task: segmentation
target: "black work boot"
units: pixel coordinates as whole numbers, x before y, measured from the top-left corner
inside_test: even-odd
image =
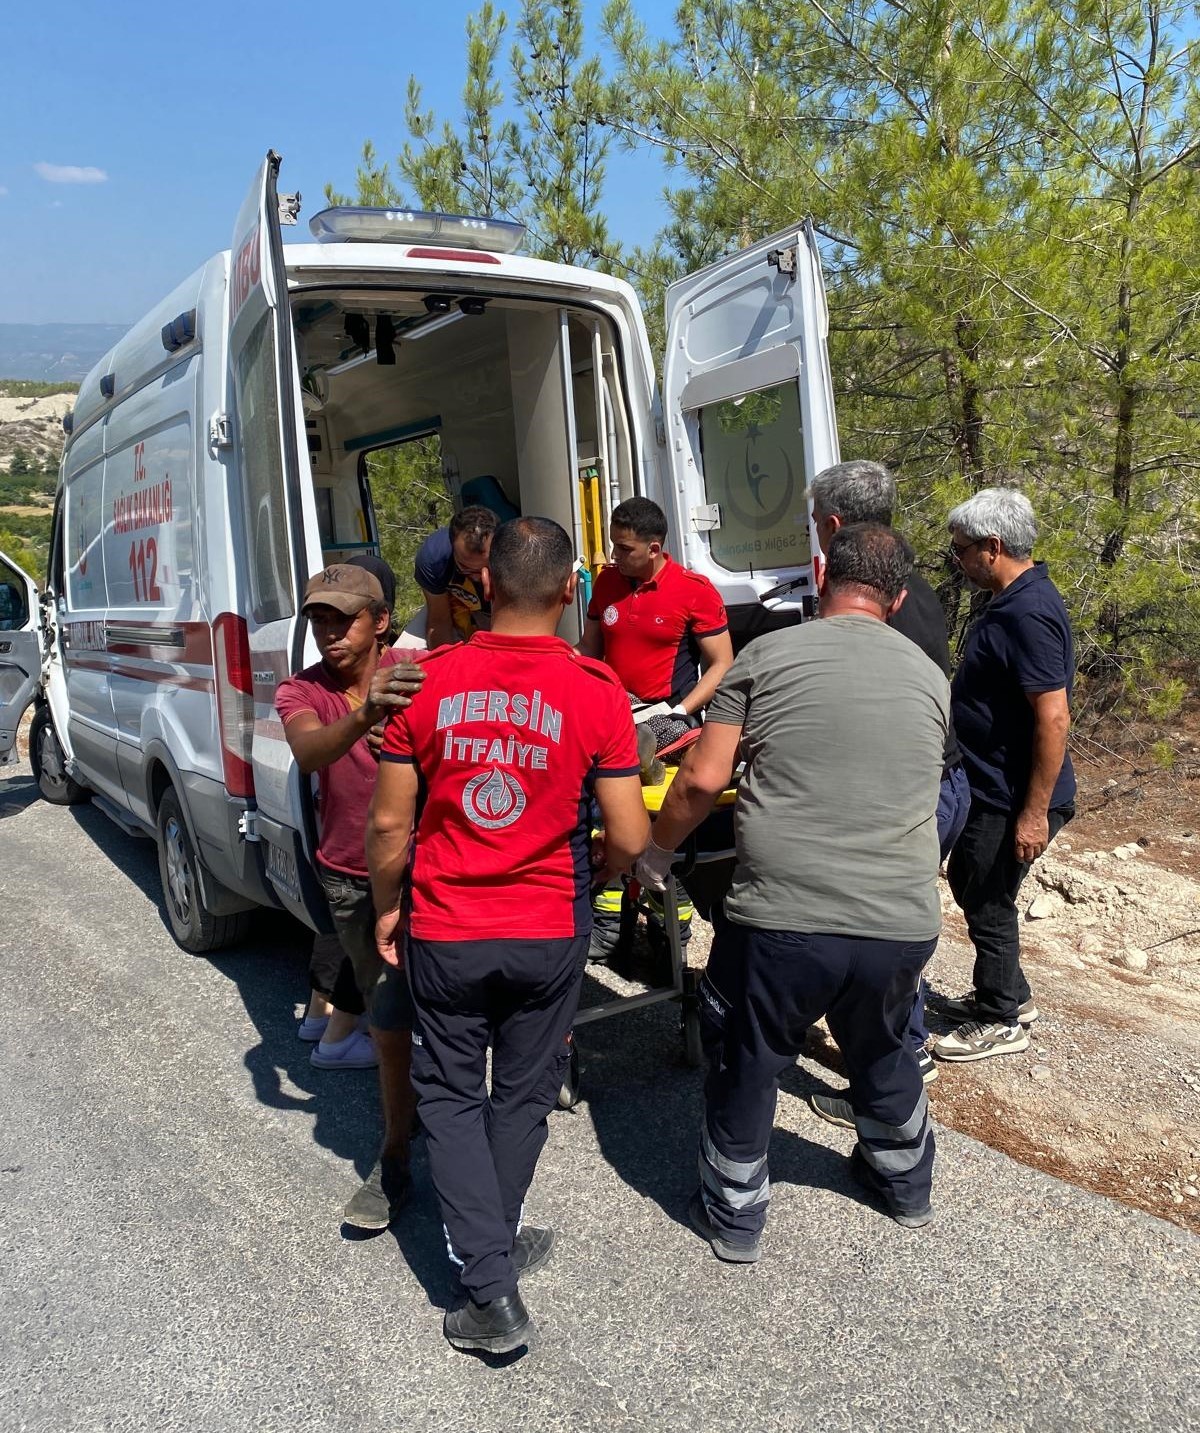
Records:
[[[478,1304],[469,1298],[463,1306],[447,1313],[444,1318],[443,1333],[451,1345],[460,1350],[477,1350],[494,1354],[510,1352],[528,1344],[536,1330],[518,1291],[483,1304]]]
[[[394,1157],[380,1157],[359,1189],[343,1209],[343,1221],[356,1228],[376,1231],[386,1229],[407,1203],[411,1192],[411,1178],[407,1162]]]
[[[512,1265],[519,1278],[535,1273],[550,1259],[556,1237],[554,1229],[524,1225],[516,1237],[511,1255]]]
[[[911,1229],[923,1228],[933,1220],[934,1212],[930,1204],[926,1203],[924,1207],[902,1207],[895,1204],[886,1185],[871,1168],[862,1154],[859,1145],[855,1145],[849,1158],[849,1170],[856,1183],[879,1203],[890,1217],[903,1227]]]
[[[761,1256],[761,1240],[745,1243],[736,1243],[728,1239],[711,1223],[701,1192],[697,1190],[691,1197],[688,1208],[689,1220],[692,1226],[710,1245],[716,1257],[724,1262],[745,1264],[756,1263]]]

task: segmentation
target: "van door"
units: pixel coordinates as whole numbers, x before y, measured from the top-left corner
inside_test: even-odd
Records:
[[[685,564],[710,578],[725,597],[736,650],[757,633],[799,620],[816,593],[817,542],[806,490],[812,476],[839,458],[827,347],[828,317],[818,249],[810,222],[777,234],[671,285],[666,296],[667,345],[664,367],[664,400],[672,491]]]
[[[257,833],[264,842],[265,870],[281,902],[306,919],[325,907],[307,860],[316,846],[310,803],[301,799],[298,776],[274,704],[277,684],[302,665],[303,628],[297,609],[309,573],[322,567],[317,516],[307,453],[287,291],[277,180],[281,159],[271,150],[258,173],[240,210],[233,236],[227,299],[229,394],[240,499],[232,499],[241,521],[234,543],[236,562],[234,622],[245,622],[254,720],[249,750]],[[289,223],[294,223],[299,201],[285,197]],[[230,741],[229,722],[223,708],[222,741]],[[227,693],[229,711],[237,707],[238,691]]]
[[[41,669],[41,645],[36,587],[32,579],[7,556],[0,551],[0,766],[15,758],[14,754],[17,730],[22,716],[31,702],[38,687]]]

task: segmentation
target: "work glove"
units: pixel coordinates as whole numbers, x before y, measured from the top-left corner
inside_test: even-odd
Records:
[[[662,892],[665,888],[666,882],[676,857],[674,851],[661,848],[651,839],[646,849],[636,862],[634,872],[636,878],[644,888]]]

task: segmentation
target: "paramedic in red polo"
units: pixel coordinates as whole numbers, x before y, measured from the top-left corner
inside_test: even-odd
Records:
[[[526,1345],[533,1330],[516,1283],[548,1257],[554,1231],[522,1225],[523,1204],[561,1083],[587,954],[592,880],[626,872],[648,839],[629,700],[609,669],[580,655],[554,633],[575,596],[574,553],[566,531],[545,518],[516,518],[497,529],[483,577],[492,606],[492,628],[427,658],[425,683],[410,708],[388,723],[366,837],[380,952],[386,960],[406,962],[414,1006],[413,1079],[447,1237],[469,1299],[445,1316],[444,1334],[455,1347],[501,1353]],[[594,801],[605,827],[598,872],[591,865],[591,813]],[[400,903],[413,828],[407,939],[403,936]],[[491,1091],[485,1082],[488,1046],[492,1047]]]
[[[710,701],[734,659],[725,608],[716,587],[705,577],[681,567],[664,550],[668,527],[662,509],[649,499],[635,496],[613,510],[610,527],[613,561],[596,578],[579,651],[588,656],[604,660],[616,673],[624,688],[641,703],[666,702],[680,716],[693,717]]]
[[[734,658],[725,609],[718,591],[706,577],[679,566],[664,550],[668,524],[661,508],[649,499],[635,496],[613,510],[610,527],[613,563],[602,570],[596,580],[579,649],[584,655],[604,659],[638,705],[666,703],[672,715],[651,717],[640,730],[652,730],[659,750],[684,734],[713,696]],[[621,941],[623,892],[619,881],[596,892],[590,959],[605,964],[616,957]],[[693,908],[681,891],[678,910],[680,943],[685,948],[690,937]],[[659,932],[664,918],[656,893],[648,893],[650,932]]]

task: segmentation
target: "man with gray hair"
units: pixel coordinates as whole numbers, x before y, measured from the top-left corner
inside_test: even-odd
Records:
[[[710,1061],[699,1160],[701,1184],[690,1205],[691,1222],[722,1261],[757,1261],[770,1198],[767,1157],[780,1076],[803,1048],[808,1027],[824,1014],[843,1053],[850,1081],[846,1110],[858,1133],[849,1173],[905,1228],[928,1224],[934,1148],[927,1098],[906,1029],[920,973],[935,948],[940,925],[936,808],[949,705],[948,681],[915,646],[886,625],[902,600],[913,557],[904,540],[882,525],[859,524],[835,533],[822,579],[821,620],[761,636],[742,651],[712,700],[702,732],[669,790],[636,873],[646,887],[661,888],[678,846],[709,812],[741,755],[746,760],[734,812],[737,865],[699,994],[703,1037]]]
[[[948,879],[975,948],[974,991],[945,1007],[950,1015],[965,1022],[933,1045],[933,1055],[944,1061],[968,1062],[1028,1048],[1027,1027],[1039,1017],[1021,962],[1016,897],[1028,870],[1074,813],[1075,779],[1067,749],[1074,664],[1073,636],[1066,608],[1043,563],[1031,559],[1038,526],[1029,500],[1016,489],[992,488],[978,492],[948,514],[952,556],[973,586],[991,592],[991,600],[969,632],[952,687],[952,708],[971,789],[971,810],[949,860]]]
[[[881,463],[858,458],[826,468],[813,479],[810,489],[815,524],[822,553],[828,553],[835,532],[845,525],[866,522],[892,527],[896,496],[895,479]],[[950,678],[951,667],[947,627],[941,604],[929,583],[915,570],[907,577],[905,602],[885,620],[913,642]],[[945,862],[966,821],[971,795],[951,718],[943,755],[943,768],[937,810],[940,861]],[[909,1023],[909,1035],[925,1084],[937,1079],[937,1068],[926,1046],[930,1035],[925,1024],[925,982],[922,978]],[[815,1096],[812,1103],[818,1115],[841,1122],[841,1100]]]

